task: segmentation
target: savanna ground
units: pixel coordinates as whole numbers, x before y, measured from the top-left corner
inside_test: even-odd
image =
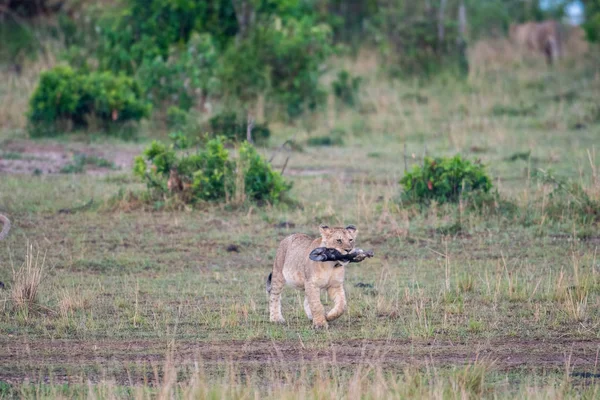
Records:
[[[0,132],[0,210],[11,217],[15,227],[0,248],[0,279],[7,287],[0,292],[0,396],[41,397],[150,397],[342,397],[528,397],[533,398],[600,397],[600,233],[593,215],[554,206],[558,194],[548,175],[579,184],[591,199],[600,199],[600,125],[598,60],[590,56],[583,61],[564,60],[562,64],[548,69],[541,60],[520,59],[502,44],[485,44],[471,49],[471,73],[466,82],[440,76],[430,82],[390,81],[378,73],[376,61],[366,53],[355,61],[337,62],[365,78],[359,108],[350,110],[334,106],[291,125],[272,125],[274,136],[262,151],[269,157],[287,138],[303,144],[308,137],[342,131],[344,145],[279,152],[272,163],[280,169],[289,155],[284,175],[294,183],[292,195],[298,204],[273,207],[215,205],[198,208],[140,205],[123,193],[145,189],[130,174],[132,159],[150,139],[165,135],[144,123],[139,142],[122,142],[95,136],[34,140],[26,139],[23,112],[41,65],[28,65],[20,77],[5,70],[0,81],[0,113],[5,128]],[[348,267],[346,285],[349,310],[326,331],[313,331],[302,309],[303,294],[287,288],[284,292],[285,325],[269,324],[264,285],[279,241],[294,231],[317,235],[319,223],[358,225],[360,248],[373,249],[377,257]],[[467,206],[434,205],[424,210],[401,203],[398,181],[407,166],[422,162],[423,154],[451,156],[458,153],[486,164],[501,198],[513,202],[517,211],[475,210]],[[43,268],[36,306],[16,308],[13,291],[22,264]],[[61,174],[78,153],[90,160],[75,174]],[[566,205],[577,205],[578,199],[566,193]]]

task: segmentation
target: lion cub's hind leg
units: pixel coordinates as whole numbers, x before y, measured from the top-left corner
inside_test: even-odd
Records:
[[[269,294],[269,305],[270,321],[273,322],[284,323],[285,321],[282,314],[281,305],[281,296],[285,283],[285,279],[283,272],[284,256],[285,252],[280,248],[277,253],[276,258],[274,262],[273,271],[269,276],[267,280],[267,291]]]
[[[284,286],[283,277],[280,279],[276,279],[275,274],[269,275],[270,281],[267,285],[269,294],[269,301],[270,321],[273,322],[284,323],[285,321],[282,314],[281,303],[281,294]]]

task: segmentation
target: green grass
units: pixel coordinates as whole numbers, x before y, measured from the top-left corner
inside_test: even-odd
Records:
[[[558,181],[578,184],[595,205],[600,201],[598,178],[600,122],[593,112],[599,85],[596,68],[583,63],[575,68],[510,68],[471,78],[468,82],[435,83],[416,89],[412,82],[371,81],[364,84],[360,102],[370,111],[361,115],[352,110],[317,113],[295,126],[273,124],[269,146],[262,150],[268,157],[288,138],[305,143],[309,137],[327,137],[334,126],[345,133],[343,144],[326,148],[308,147],[302,152],[292,152],[284,174],[295,183],[291,194],[300,206],[258,207],[249,204],[236,209],[214,204],[198,209],[166,206],[159,212],[115,194],[145,190],[126,170],[104,176],[78,175],[38,176],[4,175],[0,181],[0,210],[13,218],[14,226],[7,240],[0,244],[0,279],[8,288],[0,291],[0,347],[12,350],[1,362],[0,375],[20,383],[25,375],[57,377],[51,385],[36,381],[21,386],[0,382],[0,395],[18,393],[35,397],[84,396],[91,390],[98,397],[156,394],[160,390],[185,398],[188,390],[220,397],[308,397],[350,396],[353,387],[366,398],[393,397],[449,397],[550,398],[598,396],[597,351],[600,346],[600,292],[599,223],[591,208],[581,208],[582,195],[555,187]],[[302,309],[302,293],[285,288],[283,310],[287,323],[282,326],[269,324],[264,284],[280,240],[294,231],[317,235],[319,223],[358,225],[358,246],[375,251],[376,257],[348,268],[345,281],[349,310],[325,332],[313,331]],[[511,202],[512,211],[494,208],[478,209],[469,204],[432,206],[423,209],[401,204],[399,180],[410,165],[421,162],[424,155],[452,156],[458,153],[486,164],[501,199]],[[39,289],[39,307],[28,312],[14,310],[11,299],[12,271],[22,264],[29,243],[46,255],[45,275]],[[352,346],[366,348],[366,355],[354,366],[343,357]],[[207,360],[212,347],[237,350],[231,359]],[[103,381],[96,385],[62,384],[74,377]],[[58,211],[86,204],[93,197],[94,207],[67,214]],[[142,133],[141,145],[164,132],[148,131]],[[247,351],[262,355],[250,361],[234,358]],[[273,159],[277,171],[287,161],[283,152]],[[166,365],[169,353],[182,362],[175,369]],[[277,227],[284,220],[295,224],[294,228]],[[171,382],[170,373],[179,376],[180,386]],[[230,244],[238,245],[239,252],[227,252]],[[328,354],[327,362],[318,358],[319,351]],[[276,346],[294,347],[279,354]],[[576,121],[586,128],[572,130]],[[512,364],[507,355],[524,362]],[[0,139],[15,134],[6,130]],[[329,354],[336,347],[339,357]]]

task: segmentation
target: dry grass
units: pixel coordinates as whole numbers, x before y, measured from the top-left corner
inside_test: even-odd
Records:
[[[89,305],[88,299],[82,294],[80,289],[70,288],[72,289],[62,289],[60,295],[58,302],[58,309],[59,313],[63,318],[67,318],[72,316],[77,311],[86,309]]]
[[[16,310],[28,312],[35,309],[38,305],[38,294],[40,286],[44,277],[45,263],[46,256],[44,255],[41,259],[39,250],[34,253],[33,245],[28,245],[25,260],[21,267],[16,270],[13,266],[12,273],[11,300],[13,305]]]
[[[96,383],[74,383],[67,385],[24,384],[20,388],[20,395],[25,397],[64,398],[85,396],[96,399],[132,398],[141,399],[149,398],[166,399],[226,399],[371,399],[394,398],[443,399],[473,399],[484,398],[507,399],[541,399],[596,398],[600,392],[600,385],[594,381],[582,388],[576,386],[571,379],[569,362],[565,366],[565,374],[545,379],[517,379],[516,387],[508,390],[506,386],[514,377],[495,371],[494,362],[478,359],[463,366],[446,369],[431,365],[423,369],[406,367],[398,373],[390,374],[376,364],[365,362],[351,368],[344,368],[336,364],[331,367],[289,366],[284,364],[266,371],[238,370],[234,364],[230,364],[216,376],[207,372],[201,362],[195,362],[191,368],[178,368],[171,354],[161,368],[154,366],[145,379],[143,384],[125,387],[110,379],[105,379]]]
[[[30,97],[38,83],[39,76],[42,72],[51,68],[56,65],[57,61],[53,52],[47,51],[35,61],[25,61],[20,73],[16,74],[12,68],[0,68],[0,79],[3,83],[2,87],[4,93],[0,92],[0,132],[9,132],[13,130],[22,129],[26,127],[26,112],[28,108]]]

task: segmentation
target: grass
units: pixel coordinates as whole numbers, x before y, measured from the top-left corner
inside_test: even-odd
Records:
[[[10,298],[13,312],[24,315],[26,319],[28,315],[38,309],[38,292],[44,276],[45,257],[40,259],[39,251],[34,255],[33,250],[33,246],[29,245],[27,248],[23,265],[19,268],[12,268],[12,285],[10,289]]]
[[[73,162],[66,165],[60,170],[60,173],[69,174],[77,173],[81,173],[85,172],[87,166],[102,168],[117,169],[116,165],[112,162],[107,160],[104,158],[96,156],[83,154],[76,154],[73,158]]]
[[[312,137],[327,137],[333,131],[345,132],[342,145],[278,153],[273,162],[279,170],[291,154],[284,174],[295,183],[292,193],[300,206],[258,207],[249,204],[233,209],[213,204],[200,209],[136,207],[127,195],[115,202],[116,193],[138,192],[145,188],[125,170],[104,175],[4,175],[0,181],[0,210],[10,216],[15,224],[8,239],[0,245],[0,280],[8,285],[0,297],[0,348],[8,350],[0,358],[0,395],[35,397],[171,397],[294,398],[298,397],[541,398],[598,397],[598,350],[600,346],[600,272],[598,222],[594,209],[600,200],[598,144],[600,125],[592,109],[600,83],[597,64],[582,62],[550,69],[516,60],[475,65],[467,82],[390,82],[376,77],[371,56],[354,61],[338,60],[351,74],[369,77],[361,89],[361,113],[335,107],[308,117],[295,126],[273,124],[269,146],[261,149],[269,157],[289,137],[302,144]],[[358,225],[358,246],[375,251],[376,257],[348,268],[345,282],[349,310],[325,332],[313,331],[302,310],[302,294],[286,287],[283,308],[286,326],[269,324],[264,282],[273,262],[278,242],[295,231],[316,235],[319,223]],[[424,155],[454,156],[457,152],[486,164],[501,199],[511,202],[512,211],[493,206],[435,204],[423,209],[402,204],[398,182],[406,167],[422,161]],[[27,281],[36,283],[35,310],[26,315],[13,309],[12,289]],[[29,265],[31,246],[32,242],[45,256],[43,279],[31,272],[18,279],[9,265]],[[14,108],[0,133],[0,141],[14,140],[25,126]],[[3,79],[0,104],[11,104],[10,96],[24,96],[6,87],[22,83]],[[140,150],[150,138],[166,136],[163,132],[148,129],[140,139]],[[58,211],[87,203],[92,197],[96,206],[68,214]],[[1,162],[20,157],[5,151]],[[585,128],[571,129],[574,122],[585,124]],[[61,146],[65,138],[47,142]],[[233,244],[239,252],[226,251]],[[105,146],[100,140],[89,146]]]

